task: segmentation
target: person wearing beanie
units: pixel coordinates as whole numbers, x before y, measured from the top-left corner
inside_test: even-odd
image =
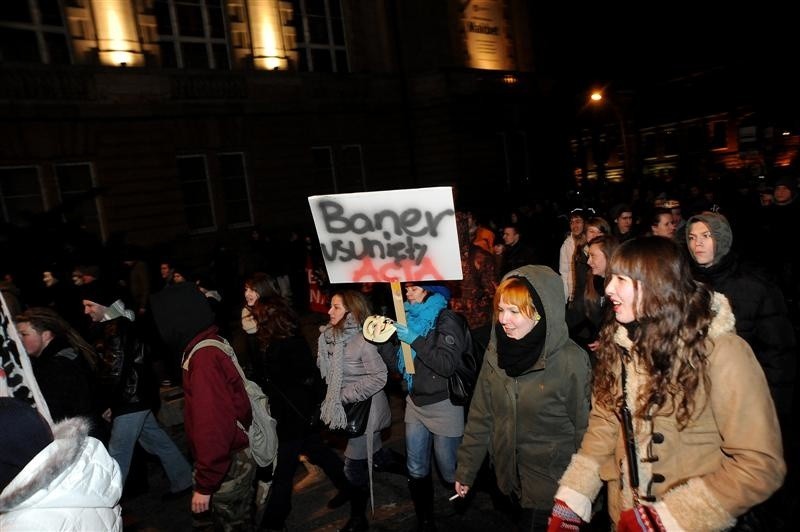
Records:
[[[432,473],[432,451],[442,479],[451,489],[455,481],[456,454],[464,431],[465,406],[452,403],[447,385],[465,351],[471,349],[472,339],[466,318],[447,308],[451,293],[441,282],[410,282],[405,285],[406,300],[404,304],[407,324],[396,323],[397,335],[379,346],[379,351],[388,368],[396,369],[403,377],[407,386],[405,417],[406,464],[409,476],[409,488],[417,519],[418,530],[435,530],[434,511],[434,489]],[[410,345],[415,372],[411,375],[406,368],[400,342]]]
[[[730,303],[736,321],[735,325],[736,333],[750,344],[765,374],[781,425],[786,457],[792,456],[792,449],[796,453],[797,443],[790,438],[790,426],[796,370],[797,350],[796,338],[782,293],[757,266],[741,260],[736,252],[732,251],[733,234],[727,219],[720,214],[707,213],[693,216],[688,220],[686,234],[694,278],[711,286],[715,291],[724,295]],[[783,496],[780,492],[765,504],[775,504],[776,509],[782,509],[781,504],[770,502]],[[779,514],[772,511],[763,511],[765,518],[773,518]],[[762,512],[761,506],[752,511]]]
[[[103,418],[111,424],[110,438],[108,444],[109,453],[119,463],[123,481],[127,478],[135,445],[138,441],[144,450],[158,456],[170,482],[170,493],[175,495],[187,493],[192,484],[191,469],[186,459],[157,421],[153,412],[159,401],[158,388],[150,360],[150,346],[138,336],[134,325],[135,313],[125,307],[115,286],[98,281],[79,286],[85,314],[91,318],[90,343],[105,364],[100,376],[101,383],[100,400]]]
[[[790,177],[783,177],[775,181],[773,192],[773,197],[776,205],[786,205],[793,202],[795,200],[797,187],[797,179]]]
[[[184,393],[184,425],[186,436],[194,461],[194,479],[191,503],[193,517],[212,509],[211,516],[219,530],[243,530],[250,526],[250,505],[253,499],[256,465],[249,451],[249,435],[240,427],[249,427],[252,417],[250,402],[241,377],[231,357],[218,346],[205,344],[194,350],[202,341],[209,340],[225,343],[214,323],[214,315],[206,299],[191,282],[169,285],[151,298],[151,306],[156,325],[163,341],[173,351],[183,353],[182,370],[182,385]],[[202,524],[198,517],[195,524]]]
[[[122,484],[118,465],[109,455],[100,441],[88,435],[89,422],[82,418],[70,418],[54,425],[52,429],[33,407],[18,399],[2,397],[0,401],[0,425],[7,428],[0,432],[0,529],[6,532],[37,530],[89,530],[122,531],[121,509],[118,503],[121,494]]]
[[[557,273],[547,266],[529,265],[508,273],[497,288],[494,301],[494,325],[471,405],[462,443],[458,450],[455,491],[463,498],[472,491],[487,453],[493,466],[499,490],[510,499],[516,510],[518,530],[545,531],[559,479],[568,466],[570,458],[577,451],[588,424],[590,405],[591,368],[588,356],[569,336],[565,315],[566,304],[562,281]]]
[[[783,294],[790,309],[790,315],[800,315],[800,260],[797,253],[790,252],[787,248],[787,231],[794,231],[800,224],[800,201],[796,201],[797,189],[797,181],[794,177],[785,176],[776,181],[773,192],[773,204],[763,209],[763,222],[759,224],[757,235],[758,240],[758,259],[770,270]]]

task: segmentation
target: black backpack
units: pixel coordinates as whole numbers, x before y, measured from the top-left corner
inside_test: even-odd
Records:
[[[476,346],[466,319],[460,314],[450,310],[443,310],[442,313],[447,312],[452,316],[459,325],[465,339],[464,347],[456,365],[455,372],[448,380],[448,391],[451,402],[455,405],[468,406],[471,400],[482,363],[483,355],[485,351]]]

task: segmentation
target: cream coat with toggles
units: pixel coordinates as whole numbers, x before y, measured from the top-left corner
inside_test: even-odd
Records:
[[[781,486],[786,472],[778,422],[764,375],[749,345],[734,333],[734,318],[726,298],[716,293],[711,306],[715,314],[708,335],[714,347],[709,356],[708,371],[711,389],[698,388],[699,399],[692,421],[681,431],[674,416],[655,413],[650,420],[634,418],[641,496],[651,498],[641,502],[654,505],[669,530],[707,531],[724,530],[733,526],[737,517],[767,498]],[[562,478],[556,497],[564,501],[585,520],[589,519],[587,502],[595,498],[604,480],[608,482],[609,516],[617,523],[621,512],[633,506],[623,434],[617,414],[594,403],[587,431],[580,448]],[[647,383],[634,358],[627,366],[626,403],[635,413],[638,390]],[[626,350],[632,347],[625,329],[620,326],[615,336],[616,342]],[[641,461],[648,456],[658,456],[656,461]]]

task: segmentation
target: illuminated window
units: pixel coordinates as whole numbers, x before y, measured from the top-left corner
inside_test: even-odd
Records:
[[[297,35],[296,42],[299,63],[298,70],[303,71],[328,72],[349,72],[345,39],[344,24],[339,0],[292,0],[294,23]]]
[[[246,174],[244,154],[240,153],[221,153],[219,157],[219,170],[222,186],[227,226],[241,226],[252,225],[252,219],[250,195]]]
[[[211,198],[210,187],[205,156],[199,155],[181,156],[177,158],[178,177],[183,197],[184,209],[187,224],[190,230],[194,232],[210,231],[216,229],[216,223]]]
[[[162,65],[171,68],[230,69],[224,6],[222,0],[154,0],[154,7]]]
[[[80,226],[99,236],[104,235],[98,210],[96,197],[93,191],[95,185],[91,163],[66,163],[53,165],[58,187],[59,196],[63,209],[63,220]]]
[[[0,63],[19,62],[51,64],[71,64],[70,48],[61,4],[58,0],[3,0],[0,12]]]
[[[38,168],[34,166],[27,166],[23,167],[0,167],[0,207],[2,211],[2,221],[14,224],[28,224],[33,215],[43,212],[43,203]]]

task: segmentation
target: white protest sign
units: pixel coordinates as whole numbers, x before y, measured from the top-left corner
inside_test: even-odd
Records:
[[[334,283],[412,281],[462,279],[462,273],[451,187],[425,188],[315,196],[308,198],[330,281]]]

